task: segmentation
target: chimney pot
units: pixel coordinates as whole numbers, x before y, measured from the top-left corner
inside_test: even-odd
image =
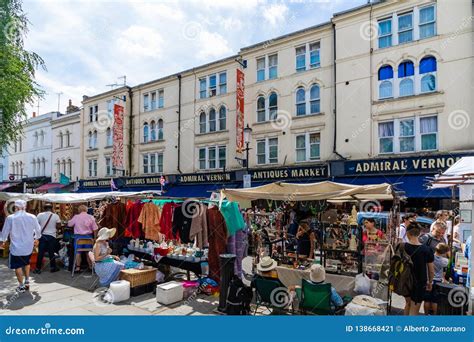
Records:
[[[72,104],[72,100],[70,98],[69,100],[69,106],[73,105]]]
[[[33,112],[33,113],[32,117],[35,118],[36,116],[36,112]]]

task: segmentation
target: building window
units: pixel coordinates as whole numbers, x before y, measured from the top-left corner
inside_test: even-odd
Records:
[[[219,110],[219,130],[221,130],[221,131],[226,129],[226,108],[225,106],[221,106]]]
[[[428,151],[437,150],[437,139],[438,131],[437,116],[430,116],[426,117],[419,117],[404,119],[396,119],[392,121],[379,123],[379,151],[381,154],[392,153],[400,153],[422,151]]]
[[[269,72],[269,79],[276,79],[278,76],[278,55],[276,54],[275,54],[268,56]]]
[[[97,160],[95,159],[91,159],[89,160],[88,161],[88,171],[89,177],[97,177]]]
[[[438,130],[437,119],[436,115],[431,117],[424,117],[420,118],[420,124],[421,146],[421,151],[436,150],[437,148],[437,134]]]
[[[67,174],[68,178],[72,179],[72,160],[70,159],[69,158],[67,163],[68,165],[68,170]]]
[[[274,91],[269,94],[267,101],[262,95],[257,98],[257,122],[261,122],[272,121],[277,119],[278,107],[278,96]]]
[[[38,145],[38,134],[36,131],[34,134],[34,147],[37,147]]]
[[[200,86],[200,97],[201,99],[206,98],[206,94],[207,88],[206,78],[203,78],[199,80]]]
[[[60,166],[60,161],[58,160],[57,159],[56,164],[57,174],[59,178],[61,173]]]
[[[419,10],[419,31],[420,39],[428,38],[434,36],[436,33],[435,27],[436,23],[435,12],[435,6],[427,6],[429,7],[424,7]]]
[[[153,119],[150,123],[150,131],[151,141],[156,141],[157,137],[157,130],[156,123]]]
[[[93,137],[93,133],[90,131],[89,130],[88,137],[88,141],[89,149],[93,149],[94,148],[93,145],[94,147]]]
[[[109,147],[113,146],[113,133],[111,128],[109,126],[106,130],[106,146]]]
[[[269,105],[268,109],[269,115],[269,120],[272,121],[277,119],[278,107],[278,98],[276,93],[275,92],[271,92],[269,96]]]
[[[158,122],[158,140],[163,140],[164,138],[164,133],[163,129],[164,123],[162,119],[159,119]]]
[[[261,165],[264,164],[271,164],[278,163],[278,138],[264,138],[266,139],[257,140],[257,164]]]
[[[154,110],[158,107],[156,107],[157,103],[156,94],[157,96],[156,92],[152,92],[151,95],[150,110]]]
[[[107,103],[107,109],[109,117],[113,117],[114,107],[115,101],[113,98],[112,100],[108,100]]]
[[[263,96],[259,96],[257,100],[257,122],[262,122],[266,121],[265,99]]]
[[[381,154],[388,153],[393,153],[394,151],[393,141],[394,137],[394,123],[392,122],[381,122],[383,123],[379,123],[379,150]]]
[[[163,171],[163,153],[159,152],[155,152],[157,153],[151,153],[143,154],[143,173],[146,174],[151,174],[162,173]]]
[[[89,107],[89,122],[93,122],[98,120],[98,105],[94,105]]]
[[[164,106],[164,90],[158,90],[158,108],[163,108]]]
[[[436,59],[432,56],[427,56],[422,59],[420,63],[419,70],[420,74],[423,75],[421,79],[421,93],[431,92],[436,90],[436,79],[437,63]]]
[[[297,47],[295,53],[296,51],[296,71],[302,71],[306,70],[306,47],[305,45],[303,46]]]
[[[206,122],[206,116],[205,112],[201,112],[200,115],[200,133],[206,133],[207,129]]]
[[[312,43],[309,45],[310,55],[310,68],[316,68],[320,67],[320,42],[315,42],[317,43]]]
[[[399,144],[401,153],[406,152],[413,152],[415,149],[415,138],[414,134],[415,130],[414,123],[414,119],[405,119],[399,121]]]
[[[59,134],[59,148],[63,148],[63,134],[61,131]]]
[[[226,72],[222,72],[220,73],[219,74],[219,94],[226,94],[227,92],[227,76]]]
[[[398,67],[398,77],[400,81],[399,88],[399,96],[409,96],[414,94],[414,64],[410,61],[403,61]]]
[[[313,114],[320,113],[320,87],[317,85],[313,85],[310,90],[310,113]]]
[[[143,109],[144,111],[148,111],[150,108],[149,98],[150,98],[149,94],[144,94],[143,97]]]
[[[379,48],[384,48],[392,46],[392,19],[383,19],[385,20],[380,20],[378,23],[378,42]]]
[[[320,133],[307,133],[296,136],[296,161],[299,162],[311,161],[320,159]]]
[[[266,80],[265,79],[265,57],[262,57],[257,59],[257,82]]]
[[[71,132],[70,133],[67,129],[66,132],[66,147],[70,147],[71,146],[71,142],[70,138]]]
[[[398,15],[398,43],[401,44],[413,41],[413,14],[412,12],[401,15]]]
[[[41,130],[40,132],[39,139],[39,144],[40,146],[44,146],[45,132]],[[20,139],[20,153],[22,149],[22,142]]]
[[[393,91],[392,87],[393,77],[393,69],[390,65],[385,65],[380,68],[378,72],[379,90],[379,99],[382,99],[389,98],[393,97]]]
[[[216,130],[216,112],[214,108],[211,108],[209,111],[209,132],[215,132]]]
[[[105,157],[106,172],[106,176],[111,176],[112,174],[112,162],[111,157]]]
[[[296,92],[296,115],[299,116],[306,115],[306,93],[304,88],[303,87],[299,87]]]
[[[217,95],[217,77],[215,74],[209,76],[209,97],[212,97]]]
[[[199,148],[199,161],[198,159],[199,165],[199,169],[222,169],[226,167],[226,146],[212,146],[210,147],[205,147]]]
[[[143,157],[143,172],[144,174],[148,174],[149,172],[149,156],[148,154],[144,154]]]
[[[147,122],[145,122],[143,126],[143,141],[144,143],[148,143],[149,139],[149,126]]]

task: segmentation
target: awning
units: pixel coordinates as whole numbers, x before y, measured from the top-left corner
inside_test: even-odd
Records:
[[[37,188],[36,187],[36,192],[39,193],[56,192],[55,190],[61,189],[65,187],[66,185],[58,183],[46,183],[48,184],[44,184]]]
[[[21,183],[17,182],[12,183],[8,182],[6,183],[0,183],[0,191],[3,191],[7,189],[18,185],[19,184]]]
[[[215,184],[207,184],[177,185],[171,186],[163,195],[166,197],[172,197],[189,198],[193,197],[200,198],[209,198],[213,190],[217,192],[224,188],[233,189],[238,188],[241,184],[236,182],[235,183]]]
[[[373,184],[388,183],[393,185],[394,189],[403,191],[405,196],[408,198],[451,198],[451,193],[450,189],[427,189],[428,183],[425,175],[405,175],[401,176],[381,176],[337,177],[334,180],[338,182],[357,185],[366,184]]]
[[[441,174],[436,176],[434,180],[432,180],[432,188],[444,188],[451,187],[456,185],[469,184],[474,184],[474,157],[463,157],[455,163],[451,167]]]

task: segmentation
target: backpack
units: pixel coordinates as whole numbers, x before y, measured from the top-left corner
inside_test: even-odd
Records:
[[[389,285],[391,290],[397,294],[406,297],[411,294],[416,282],[413,271],[413,263],[409,254],[406,252],[404,243],[401,243],[396,246],[395,252],[391,259],[390,263],[389,278]]]
[[[253,294],[252,289],[244,285],[241,279],[235,276],[230,282],[227,294],[226,307],[226,313],[229,315],[248,315],[250,312],[250,303],[252,299]]]

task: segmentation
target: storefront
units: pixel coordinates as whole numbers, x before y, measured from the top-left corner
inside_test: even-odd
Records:
[[[270,183],[277,181],[281,181],[293,183],[307,183],[323,181],[328,179],[329,175],[329,164],[319,164],[315,165],[302,167],[293,167],[269,169],[256,169],[250,170],[251,178],[251,186],[253,187]]]
[[[447,169],[462,157],[469,154],[458,154],[434,154],[422,156],[412,156],[404,158],[380,158],[364,160],[338,161],[331,162],[331,180],[338,182],[357,185],[366,184],[377,184],[385,182],[391,184],[405,196],[409,199],[404,206],[408,208],[414,207],[418,208],[427,207],[435,210],[443,207],[449,209],[450,207],[451,189],[429,189],[427,188],[429,178]]]

